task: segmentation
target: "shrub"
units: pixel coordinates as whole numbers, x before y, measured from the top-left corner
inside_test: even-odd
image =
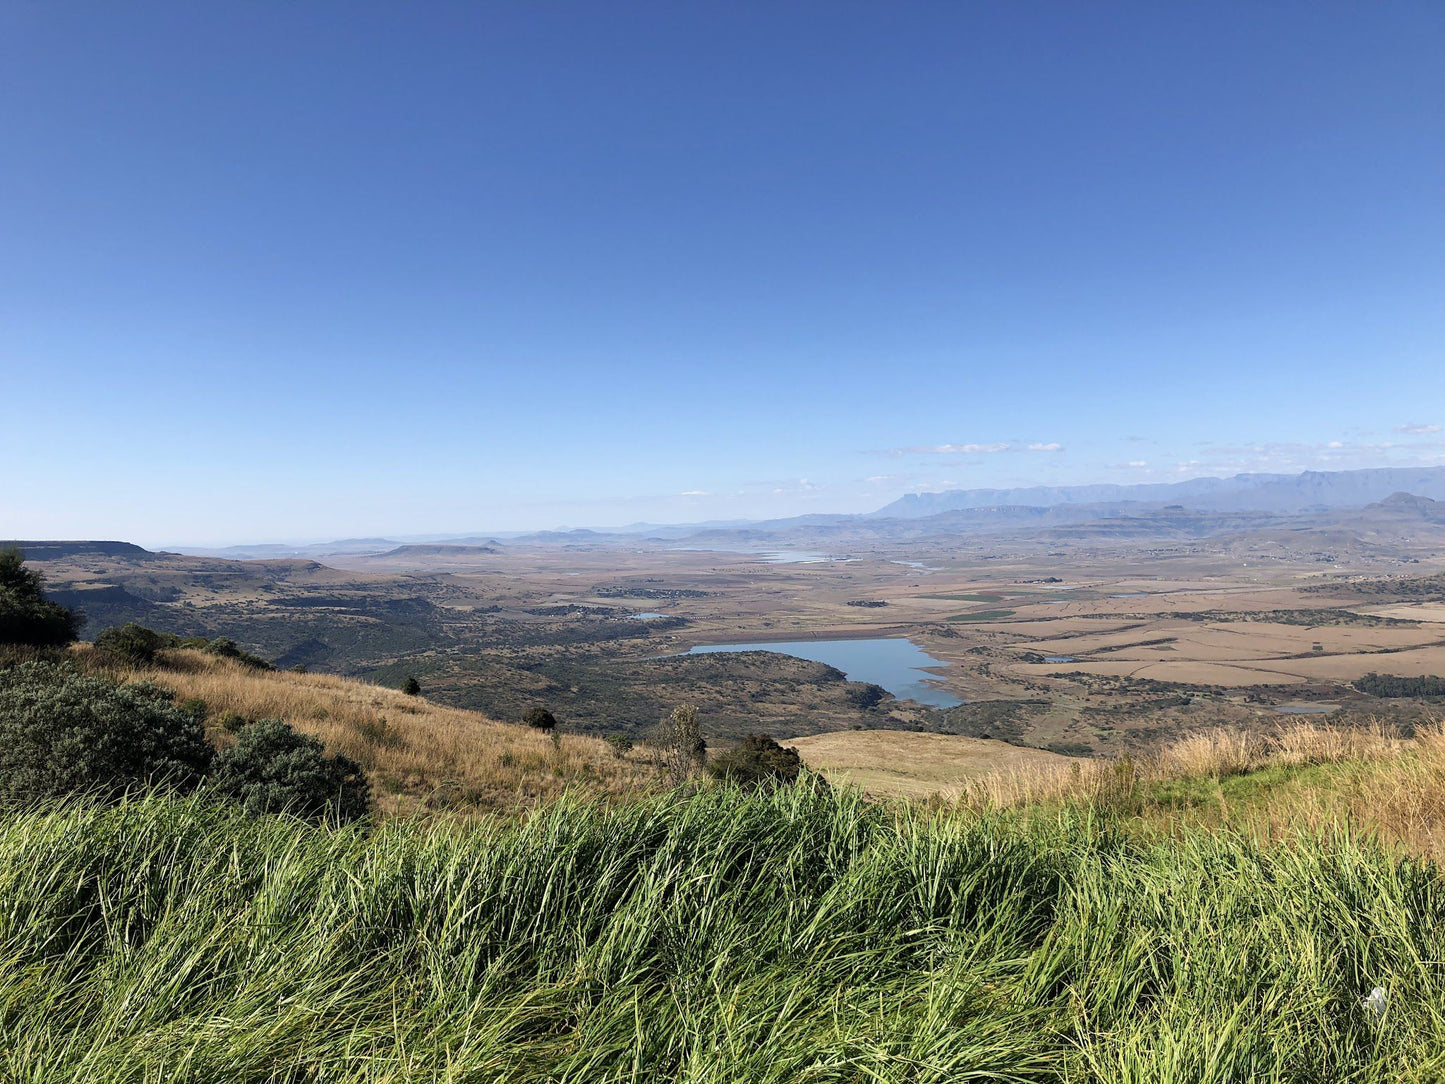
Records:
[[[193,697],[180,702],[176,705],[178,709],[191,715],[203,723],[209,714],[209,707],[204,699]]]
[[[633,749],[633,741],[626,735],[614,733],[606,735],[605,740],[616,757],[621,758]]]
[[[873,708],[892,695],[886,689],[874,683],[856,682],[850,682],[845,697],[851,705],[864,710]]]
[[[408,695],[419,695],[421,691],[421,686],[418,680],[415,676],[408,676],[402,684],[401,691]]]
[[[660,723],[649,741],[660,753],[659,767],[667,773],[675,783],[682,783],[706,764],[707,744],[701,733],[697,710],[694,706],[684,704],[675,708],[670,715]]]
[[[233,734],[238,734],[253,721],[242,714],[232,711],[226,711],[219,716],[216,722],[221,729]]]
[[[552,731],[557,725],[557,720],[549,710],[535,706],[527,709],[523,716],[523,722],[530,727],[546,731]]]
[[[231,639],[224,637],[217,637],[207,643],[203,650],[207,653],[221,657],[232,659],[242,664],[256,669],[271,670],[275,668],[270,662],[242,649]]]
[[[83,793],[112,800],[130,788],[161,786],[188,789],[197,785],[213,758],[200,720],[192,710],[172,705],[171,694],[148,683],[120,685],[100,677],[82,675],[68,665],[32,662],[0,672],[0,801],[30,803]]]
[[[24,556],[17,548],[0,549],[0,643],[36,646],[61,646],[74,642],[85,617],[76,611],[46,600],[43,593],[43,576],[37,571],[26,569],[23,564]]]
[[[280,719],[262,719],[244,726],[235,745],[216,756],[211,784],[216,793],[235,799],[252,814],[285,813],[316,822],[326,820],[351,821],[367,814],[370,804],[369,786],[359,764],[344,756],[326,756],[319,740],[296,732]]]
[[[795,749],[783,747],[767,734],[748,734],[737,746],[717,756],[708,768],[716,778],[750,787],[770,783],[775,784],[796,782],[802,768],[801,758]]]
[[[133,666],[149,666],[155,664],[159,650],[179,643],[174,636],[168,637],[135,623],[128,623],[122,626],[107,628],[98,634],[95,641],[96,648],[117,660]]]

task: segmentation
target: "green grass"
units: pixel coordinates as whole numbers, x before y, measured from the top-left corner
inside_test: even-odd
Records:
[[[984,593],[977,594],[929,594],[918,596],[927,599],[954,601],[977,602],[1001,602],[1005,596],[1000,594]]]
[[[994,609],[954,615],[945,619],[949,622],[977,622],[1001,619],[1013,616],[1016,611],[1009,609]]]
[[[1181,829],[1174,838],[1146,837],[1101,814],[1066,810],[1049,816],[895,810],[866,804],[852,792],[811,783],[761,796],[721,788],[609,807],[562,803],[519,823],[399,823],[334,831],[243,815],[193,799],[0,815],[0,1080],[30,1084],[149,1082],[779,1082],[1030,1081],[1178,1083],[1439,1080],[1445,1070],[1445,882],[1437,868],[1397,857],[1344,832],[1265,850],[1236,835]],[[1389,991],[1386,1016],[1377,1022],[1358,1002],[1377,983]]]

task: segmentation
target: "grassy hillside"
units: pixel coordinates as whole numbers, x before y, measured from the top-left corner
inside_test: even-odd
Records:
[[[757,795],[719,788],[619,805],[554,804],[526,821],[463,827],[396,820],[374,829],[324,830],[197,801],[144,800],[112,809],[5,814],[0,824],[0,1078],[36,1082],[206,1081],[813,1082],[994,1080],[1095,1082],[1426,1081],[1445,1075],[1445,883],[1438,868],[1399,856],[1345,828],[1299,836],[1290,846],[1262,845],[1234,831],[1135,832],[1121,816],[1080,807],[1034,816],[887,809],[827,786],[805,785]],[[1385,989],[1382,1017],[1361,1003],[1376,985]]]
[[[564,733],[556,743],[540,732],[516,723],[501,722],[480,713],[444,707],[396,690],[338,676],[260,670],[198,651],[166,651],[163,667],[126,669],[115,675],[126,680],[149,680],[174,691],[178,700],[199,699],[206,703],[212,739],[223,745],[228,739],[223,725],[228,715],[250,718],[279,718],[323,741],[329,752],[346,754],[365,768],[381,809],[393,812],[419,807],[509,809],[557,796],[569,789],[609,795],[634,794],[652,778],[652,768],[640,754],[620,758],[601,739]]]

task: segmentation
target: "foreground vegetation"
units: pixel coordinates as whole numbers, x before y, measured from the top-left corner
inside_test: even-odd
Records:
[[[1046,816],[891,810],[814,782],[766,791],[715,788],[611,806],[563,802],[507,826],[391,821],[372,828],[324,829],[189,797],[3,815],[0,831],[0,1076],[13,1081],[587,1081],[1384,1081],[1437,1079],[1445,1070],[1445,884],[1439,871],[1341,829],[1266,847],[1230,831],[1141,837],[1118,818],[1068,806]],[[1361,1001],[1379,985],[1381,1013]]]

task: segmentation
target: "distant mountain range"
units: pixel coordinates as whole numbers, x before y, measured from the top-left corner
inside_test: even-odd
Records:
[[[497,552],[516,545],[600,545],[637,538],[702,545],[757,547],[810,534],[867,537],[911,537],[930,531],[990,531],[1028,524],[1061,524],[1146,516],[1157,526],[1182,513],[1236,515],[1259,514],[1291,516],[1369,509],[1372,516],[1410,516],[1435,522],[1442,514],[1434,502],[1445,501],[1445,467],[1366,469],[1334,472],[1310,471],[1299,474],[1241,474],[1226,478],[1205,477],[1170,483],[1112,484],[960,490],[909,494],[873,512],[862,514],[814,514],[760,521],[721,521],[666,525],[640,523],[604,532],[586,529],[346,539],[326,543],[237,545],[223,548],[169,547],[184,553],[237,560],[324,559],[329,556],[456,556]],[[26,543],[30,546],[71,546],[75,543]],[[117,546],[121,543],[85,543],[92,546]]]
[[[1332,472],[1310,471],[1295,475],[1271,474],[1242,474],[1227,478],[1197,478],[1174,483],[1106,484],[1006,489],[981,489],[909,494],[870,514],[868,518],[917,518],[955,511],[1001,507],[1054,507],[1066,505],[1132,502],[1181,506],[1204,511],[1252,511],[1288,514],[1363,507],[1401,493],[1439,500],[1445,499],[1445,467],[1433,468],[1384,468]]]

